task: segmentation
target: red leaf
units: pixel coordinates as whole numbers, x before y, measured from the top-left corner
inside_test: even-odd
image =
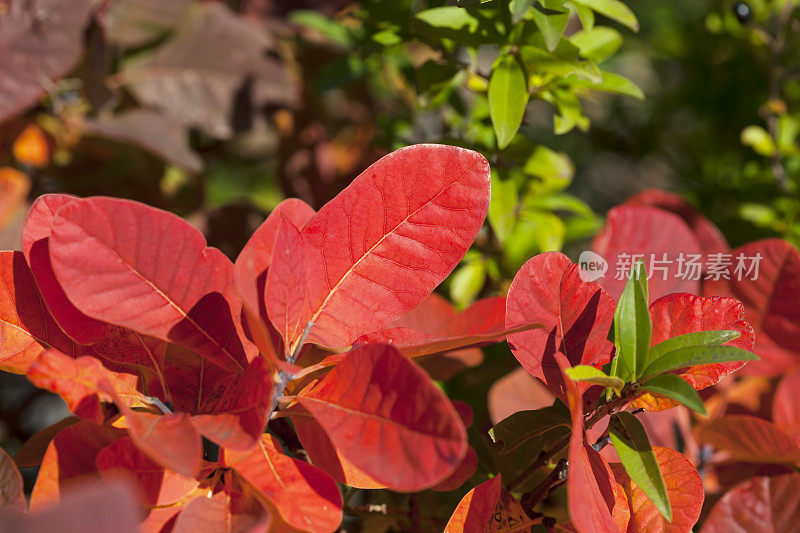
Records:
[[[431,488],[432,490],[440,492],[447,492],[455,490],[459,488],[476,473],[478,462],[477,454],[472,446],[469,446],[463,459],[455,471],[446,479]]]
[[[50,443],[61,430],[80,421],[81,418],[74,416],[68,416],[62,420],[51,425],[37,432],[27,440],[14,456],[14,461],[20,468],[27,467],[39,466]]]
[[[99,451],[116,440],[125,436],[125,430],[95,424],[91,421],[83,420],[62,430],[49,445],[41,465],[31,496],[30,505],[31,511],[37,511],[59,501],[65,489],[85,481],[96,481],[100,479],[95,459]]]
[[[177,518],[172,533],[267,533],[270,529],[270,517],[266,509],[251,496],[237,487],[234,491],[229,488],[207,497],[201,496],[193,499],[183,508]]]
[[[18,511],[24,512],[28,509],[24,494],[24,485],[22,477],[13,460],[4,449],[0,448],[0,514],[4,510],[12,509]]]
[[[367,345],[351,351],[330,373],[303,392],[298,398],[299,403],[314,416],[344,458],[379,482],[398,491],[416,491],[437,484],[450,475],[462,460],[467,448],[465,428],[450,402],[425,373],[393,348],[385,345]]]
[[[704,498],[704,491],[701,479],[689,460],[680,453],[668,448],[654,447],[653,451],[663,476],[672,510],[673,518],[670,524],[655,506],[630,478],[622,465],[618,463],[610,465],[617,482],[624,488],[630,507],[631,515],[627,533],[678,533],[691,531],[700,516]]]
[[[159,465],[138,449],[130,438],[123,438],[115,441],[106,447],[100,450],[96,458],[96,464],[103,478],[109,481],[119,478],[133,487],[137,487],[142,497],[142,504],[149,506],[173,504],[191,493],[199,484],[198,480],[180,475],[170,471]]]
[[[0,256],[0,370],[18,373],[26,373],[30,366],[46,348],[51,346],[70,354],[80,353],[84,349],[74,344],[58,327],[54,319],[42,302],[29,268],[21,252],[1,251]]]
[[[323,428],[306,410],[298,406],[293,406],[290,411],[295,429],[303,448],[307,452],[312,463],[327,473],[337,482],[353,487],[365,489],[378,489],[387,488],[386,484],[378,481],[343,457],[332,442]]]
[[[229,449],[245,451],[256,445],[263,434],[272,405],[274,384],[271,368],[263,358],[258,357],[252,361],[233,385],[213,386],[212,390],[205,397],[205,401],[199,405],[198,414],[192,417],[192,422],[201,433],[218,444]]]
[[[52,233],[52,225],[58,210],[63,206],[80,200],[74,196],[62,194],[47,194],[39,197],[32,206],[22,232],[22,244],[23,252],[33,275],[42,298],[61,329],[79,344],[91,344],[101,339],[107,334],[108,324],[85,315],[73,305],[58,282],[52,268],[49,250],[49,239]]]
[[[49,244],[53,269],[59,282],[70,300],[84,313],[94,318],[123,326],[144,334],[190,347],[221,367],[235,371],[240,370],[248,359],[239,320],[242,305],[232,291],[232,263],[217,249],[207,247],[202,234],[182,219],[170,213],[131,201],[98,197],[70,203],[59,209],[54,220]]]
[[[449,352],[451,358],[458,358],[468,363],[477,359],[477,365],[482,359],[482,354],[477,358],[465,352],[471,347],[501,340],[509,333],[505,326],[505,297],[493,297],[480,300],[458,314],[454,307],[442,297],[433,292],[419,306],[404,315],[387,329],[361,336],[356,342],[361,344],[374,343],[391,344],[407,357],[418,357]]]
[[[756,343],[754,351],[762,360],[752,362],[742,371],[754,375],[777,375],[798,364],[800,353],[800,307],[797,303],[800,299],[800,254],[794,246],[780,239],[767,239],[750,243],[732,251],[734,259],[740,255],[747,258],[761,256],[757,275],[744,275],[742,280],[734,279],[728,281],[722,280],[717,282],[707,281],[704,285],[704,293],[708,295],[733,296],[744,304],[747,319],[756,330]]]
[[[614,312],[614,301],[598,284],[581,281],[579,277],[579,268],[565,256],[557,252],[549,252],[533,257],[519,270],[510,287],[507,302],[506,326],[511,327],[535,323],[545,327],[509,335],[508,342],[515,356],[526,370],[546,384],[548,388],[561,398],[565,399],[564,380],[554,357],[557,352],[565,353],[570,365],[591,365],[599,368],[610,360],[614,347],[608,338]]]
[[[0,531],[12,531],[16,533],[39,533],[57,531],[61,533],[108,532],[121,533],[139,533],[139,515],[134,496],[125,485],[100,483],[94,486],[82,487],[68,492],[58,504],[30,515],[23,515],[14,513],[0,514]]]
[[[100,424],[106,420],[106,414],[100,401],[112,402],[114,394],[128,404],[144,401],[144,397],[129,383],[115,379],[111,372],[104,368],[101,362],[93,357],[82,357],[75,359],[54,350],[46,350],[30,368],[27,374],[28,379],[36,386],[59,394],[64,400],[72,413]]]
[[[571,379],[565,378],[566,395],[572,418],[572,430],[568,451],[569,469],[567,482],[568,508],[572,525],[580,532],[599,532],[617,533],[625,528],[626,516],[617,506],[623,507],[618,497],[615,480],[609,466],[593,447],[587,443],[584,430],[583,400],[581,391]],[[570,365],[565,356],[558,351],[555,356],[555,361],[561,371],[565,371]]]
[[[795,373],[785,377],[779,383],[773,399],[773,410],[772,421],[780,428],[800,443],[800,393],[800,373],[796,372]]]
[[[539,380],[534,378],[524,368],[518,368],[497,381],[490,387],[488,397],[488,407],[491,421],[493,425],[498,423],[516,412],[527,410],[535,410],[553,405],[555,397],[551,391]]]
[[[745,309],[740,302],[731,298],[715,297],[700,297],[685,293],[664,296],[652,303],[650,309],[652,328],[651,347],[670,338],[688,333],[715,330],[735,330],[741,333],[740,337],[725,344],[749,351],[753,350],[755,335],[752,327],[745,319]],[[695,366],[679,374],[697,390],[701,390],[717,383],[724,377],[743,367],[748,361],[742,361]],[[676,403],[666,398],[647,394],[637,399],[635,405],[657,411],[674,407]]]
[[[308,342],[337,347],[349,346],[360,336],[386,327],[420,303],[456,266],[470,246],[484,219],[488,208],[490,188],[488,162],[475,152],[451,146],[431,145],[415,145],[393,152],[373,164],[307,222],[301,233],[307,246],[306,255],[309,275],[306,296],[309,307],[301,323],[315,322]]]
[[[529,518],[518,501],[502,486],[500,474],[476,487],[466,494],[453,513],[445,529],[445,533],[517,532],[530,531],[533,525],[540,523],[540,519],[533,519]]]
[[[51,350],[44,353],[29,371],[28,378],[33,384],[57,393],[62,396],[73,413],[101,424],[107,416],[100,401],[113,401],[126,418],[130,435],[138,447],[162,465],[190,477],[195,476],[200,470],[202,454],[201,440],[188,415],[184,413],[161,415],[131,410],[131,404],[147,404],[148,400],[131,386],[118,379],[95,358],[89,357],[74,359]]]
[[[236,260],[234,268],[234,276],[236,288],[245,306],[254,317],[266,317],[266,311],[263,307],[263,297],[266,280],[267,270],[272,261],[273,250],[280,226],[283,219],[290,221],[294,226],[301,229],[305,224],[315,213],[313,209],[300,199],[290,198],[280,203],[270,214],[265,221],[253,234]]]
[[[721,533],[738,532],[759,533],[798,532],[797,510],[800,506],[800,475],[793,472],[785,475],[757,477],[743,483],[727,492],[714,507],[703,525],[702,533]]]
[[[608,212],[605,228],[594,238],[592,249],[605,258],[608,263],[608,270],[601,283],[614,299],[618,300],[621,295],[633,262],[630,257],[637,254],[643,259],[648,273],[652,275],[649,281],[649,294],[651,302],[665,295],[678,292],[700,293],[700,281],[696,279],[684,279],[679,273],[679,258],[682,253],[686,259],[690,254],[699,255],[702,251],[694,235],[686,224],[676,215],[655,207],[632,205],[621,205]],[[663,259],[665,253],[668,265],[656,265],[659,269],[663,266],[665,271],[651,269],[651,258],[657,262]]]
[[[767,421],[756,417],[744,415],[729,415],[714,420],[698,429],[697,436],[699,441],[729,452],[733,459],[745,462],[768,463],[794,463],[800,461],[800,444],[775,425]]]
[[[300,337],[306,325],[302,320],[305,305],[303,292],[306,276],[305,250],[302,241],[300,231],[291,221],[284,219],[280,226],[274,247],[272,267],[268,271],[264,294],[264,299],[268,316],[273,326],[277,329],[284,341],[284,347],[290,347],[292,341]]]
[[[492,520],[495,513],[495,509],[500,500],[500,494],[503,489],[500,475],[486,481],[469,491],[462,499],[453,513],[445,529],[445,533],[482,533],[488,530],[488,526]]]
[[[275,438],[267,434],[262,437],[260,445],[249,452],[241,453],[225,450],[221,451],[221,463],[236,470],[246,481],[259,491],[274,504],[282,517],[293,527],[314,532],[327,532],[336,530],[342,519],[342,500],[336,483],[324,472],[302,461],[284,455],[280,445]]]
[[[125,415],[129,429],[129,434],[136,446],[159,464],[176,472],[186,477],[196,477],[201,471],[203,451],[201,438],[188,415],[184,413],[171,413],[163,415],[134,411],[117,402],[121,412]]]
[[[730,253],[730,249],[725,238],[717,227],[679,195],[658,189],[647,189],[637,194],[624,203],[628,205],[647,205],[664,209],[680,217],[692,231],[702,250],[705,254],[720,253]]]

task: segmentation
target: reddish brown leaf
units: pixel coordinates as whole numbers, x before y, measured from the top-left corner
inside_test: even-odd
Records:
[[[60,194],[47,194],[39,197],[32,206],[23,228],[22,241],[22,249],[43,300],[61,329],[79,344],[91,344],[103,338],[108,332],[109,324],[87,316],[77,309],[67,297],[57,280],[52,268],[49,250],[49,241],[52,225],[56,213],[62,206],[80,200],[70,195]]]
[[[436,145],[415,145],[393,152],[373,164],[307,222],[302,231],[309,274],[306,297],[309,306],[301,323],[314,322],[309,342],[338,347],[349,346],[361,335],[385,328],[419,304],[455,267],[471,244],[485,217],[489,201],[489,167],[485,159],[477,153],[456,147]]]
[[[115,441],[98,452],[96,459],[97,467],[104,479],[111,481],[117,479],[127,482],[130,486],[138,488],[142,504],[149,506],[173,504],[191,493],[200,484],[197,479],[185,477],[170,471],[159,465],[138,449],[130,438],[123,438]]]
[[[760,533],[800,533],[800,523],[797,519],[797,511],[800,507],[800,475],[793,472],[784,475],[764,477],[756,477],[737,486],[726,493],[714,507],[703,525],[702,533],[729,533],[733,532]]]
[[[233,135],[237,104],[244,105],[248,109],[259,109],[268,104],[290,104],[296,99],[296,92],[280,61],[265,54],[272,41],[269,33],[239,16],[222,3],[213,2],[194,5],[188,17],[173,36],[156,48],[138,55],[135,59],[124,63],[122,70],[110,80],[113,86],[124,85],[138,101],[148,107],[154,108],[187,126],[199,128],[213,137],[227,139]],[[237,54],[229,54],[228,50],[236,50]],[[226,43],[225,48],[217,45],[222,42]]]
[[[643,259],[648,273],[652,276],[649,281],[650,302],[668,294],[683,292],[700,294],[700,281],[679,273],[681,253],[685,259],[691,254],[701,257],[702,251],[693,233],[681,218],[667,211],[653,207],[637,205],[624,205],[611,209],[608,213],[605,227],[593,240],[592,249],[608,261],[608,269],[601,283],[614,299],[618,300],[624,288],[630,269],[634,262],[632,256]],[[651,261],[661,261],[663,258],[670,263],[655,264],[657,271],[652,268]]]
[[[647,189],[637,194],[624,203],[630,205],[647,205],[660,208],[674,213],[684,221],[694,234],[702,250],[706,255],[714,253],[730,253],[730,249],[725,238],[717,227],[709,220],[701,214],[680,195],[657,189]]]
[[[0,18],[0,40],[3,44],[3,53],[0,62],[0,122],[31,107],[45,94],[46,88],[42,80],[56,81],[69,71],[79,59],[83,48],[84,32],[93,4],[92,0],[46,0],[36,4],[22,0],[13,0],[5,5],[4,15]]]
[[[450,402],[425,373],[393,348],[385,345],[367,345],[351,351],[332,371],[301,394],[297,401],[311,413],[325,430],[341,456],[379,482],[399,491],[415,491],[437,484],[450,475],[462,460],[467,448],[465,428]]]
[[[242,477],[275,505],[280,514],[292,527],[314,532],[323,532],[334,531],[339,525],[342,519],[342,500],[336,483],[324,472],[302,461],[284,455],[278,440],[268,434],[263,436],[259,445],[250,452],[239,453],[224,449],[221,454],[221,464],[234,468]]]
[[[651,347],[670,338],[693,332],[717,330],[730,330],[739,331],[741,336],[725,344],[749,351],[753,350],[755,335],[752,327],[745,319],[745,309],[740,302],[731,298],[715,297],[700,297],[685,293],[667,295],[659,299],[650,306],[652,328]],[[694,366],[679,374],[697,390],[701,390],[717,383],[724,377],[743,367],[747,361]],[[635,405],[658,411],[678,405],[673,401],[659,396],[646,394],[635,401]]]
[[[252,354],[242,342],[244,337],[239,322],[241,303],[232,292],[232,263],[217,249],[208,248],[200,232],[175,215],[131,201],[107,198],[93,198],[67,204],[59,209],[54,220],[49,244],[53,269],[59,282],[69,298],[82,312],[94,318],[123,326],[144,334],[190,347],[221,367],[235,371],[242,369]]]
[[[147,44],[161,36],[180,22],[192,5],[191,0],[176,0],[166,3],[155,0],[118,0],[102,5],[96,16],[97,21],[101,26],[108,42],[124,47],[139,47]]]
[[[770,422],[756,417],[744,415],[729,415],[714,420],[707,424],[700,427],[697,433],[698,440],[727,452],[735,459],[745,462],[768,463],[795,463],[800,461],[800,444],[778,427]]]
[[[27,511],[27,505],[24,494],[24,484],[20,473],[15,463],[5,450],[0,447],[0,514],[5,509],[10,509],[23,512]]]
[[[198,154],[191,149],[187,141],[188,131],[183,125],[168,119],[163,115],[156,112],[144,109],[133,109],[118,114],[111,117],[85,121],[83,125],[87,133],[123,142],[136,144],[169,162],[193,172],[200,172],[203,168],[203,161]],[[119,2],[113,2],[111,6],[119,5]]]
[[[616,507],[624,507],[617,494],[616,483],[610,468],[603,458],[585,440],[582,393],[573,381],[564,377],[566,395],[572,418],[572,430],[568,451],[569,469],[567,482],[568,506],[571,523],[580,532],[598,532],[617,533],[625,528],[627,521],[626,513]],[[557,351],[555,361],[562,373],[571,365],[564,355]]]
[[[800,443],[800,373],[796,372],[782,379],[778,385],[773,400],[772,413],[772,421],[785,432]]]
[[[622,465],[617,463],[610,465],[617,482],[624,488],[630,508],[631,516],[626,533],[687,533],[691,531],[698,519],[703,505],[704,494],[702,481],[689,460],[680,453],[668,448],[654,447],[653,451],[665,482],[672,511],[672,522],[668,522],[655,506],[630,478]]]
[[[557,252],[550,252],[535,256],[520,269],[510,287],[507,302],[506,326],[511,327],[541,323],[544,327],[513,334],[508,337],[509,345],[522,366],[535,377],[541,380],[558,396],[565,400],[564,381],[560,370],[554,359],[556,353],[560,352],[566,355],[570,365],[591,365],[599,368],[610,360],[614,347],[608,338],[614,312],[614,303],[610,296],[597,284],[582,281],[579,277],[579,268],[565,256]]]
[[[778,239],[767,239],[750,243],[732,251],[733,257],[753,258],[760,255],[757,277],[753,271],[740,280],[735,277],[729,281],[723,280],[716,282],[707,281],[704,285],[704,293],[708,295],[732,296],[744,304],[747,319],[753,326],[756,332],[756,343],[754,351],[762,359],[750,363],[742,372],[757,375],[777,375],[798,364],[800,353],[800,307],[797,303],[800,299],[800,253],[791,243]]]

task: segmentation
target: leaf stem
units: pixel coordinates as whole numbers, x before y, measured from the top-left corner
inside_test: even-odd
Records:
[[[530,479],[538,470],[552,461],[555,457],[559,455],[568,447],[571,433],[556,441],[550,449],[541,453],[534,462],[507,486],[508,491],[512,491],[518,488]],[[584,426],[585,430],[589,429],[600,420],[614,411],[628,403],[642,392],[637,388],[629,387],[618,397],[595,408],[593,414],[585,421]]]

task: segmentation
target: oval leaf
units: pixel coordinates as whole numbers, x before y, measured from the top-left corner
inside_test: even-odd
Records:
[[[147,335],[188,346],[224,369],[241,371],[248,358],[242,343],[243,334],[238,319],[242,304],[232,292],[232,264],[219,250],[208,248],[201,233],[176,215],[131,201],[107,198],[91,198],[65,205],[59,210],[53,223],[50,248],[53,270],[70,300],[84,313],[94,318],[123,326]]]
[[[312,414],[324,429],[342,456],[378,481],[395,490],[414,491],[435,485],[451,475],[466,453],[466,430],[453,406],[426,374],[393,348],[386,345],[368,345],[353,350],[326,376],[298,397],[299,403]]]
[[[488,89],[488,96],[490,115],[497,138],[498,148],[503,149],[509,144],[516,134],[522,122],[525,109],[529,99],[525,74],[518,60],[513,55],[503,55],[497,61],[493,67]]]
[[[533,329],[508,336],[508,342],[515,356],[526,370],[546,384],[550,390],[563,399],[565,398],[563,377],[554,360],[556,351],[565,354],[571,366],[582,364],[600,367],[609,361],[614,348],[608,337],[614,313],[614,304],[612,299],[599,285],[582,281],[579,276],[579,268],[560,252],[550,252],[535,256],[522,267],[513,280],[507,298],[506,326],[511,327],[535,323],[544,325],[542,329]]]
[[[479,153],[455,147],[436,145],[415,145],[395,151],[373,164],[307,222],[302,230],[308,273],[306,299],[308,307],[300,323],[315,323],[307,341],[330,346],[347,347],[360,336],[384,328],[415,307],[447,276],[463,257],[481,226],[488,210],[490,187],[488,163]]]

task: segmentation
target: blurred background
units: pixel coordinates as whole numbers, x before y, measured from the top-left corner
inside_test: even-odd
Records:
[[[52,192],[131,198],[175,212],[201,228],[210,243],[233,259],[267,213],[285,197],[299,197],[318,209],[382,154],[411,143],[434,142],[459,145],[483,152],[494,168],[489,219],[472,249],[440,291],[460,308],[482,296],[502,293],[525,260],[542,251],[561,250],[575,258],[601,226],[603,213],[642,189],[656,187],[680,193],[718,225],[733,245],[773,234],[800,243],[798,184],[800,173],[800,13],[794,0],[625,0],[392,0],[241,0],[237,1],[159,0],[0,0],[0,246],[19,250],[19,231],[31,199]],[[34,391],[23,377],[0,373],[0,445],[12,453],[35,432],[67,414],[59,399]],[[442,382],[452,396],[485,405],[488,385],[515,366],[506,346],[489,348],[484,364]]]

